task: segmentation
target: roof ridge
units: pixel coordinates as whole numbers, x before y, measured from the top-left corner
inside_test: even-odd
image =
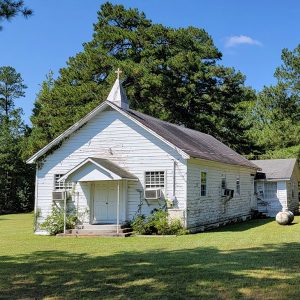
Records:
[[[127,111],[136,113],[141,114],[154,119],[169,125],[174,126],[182,130],[187,130],[192,131],[194,132],[203,134],[211,137],[215,139],[217,139],[211,135],[198,130],[183,126],[181,126],[177,124],[154,117],[150,115],[146,114],[142,112],[131,109],[130,109]]]

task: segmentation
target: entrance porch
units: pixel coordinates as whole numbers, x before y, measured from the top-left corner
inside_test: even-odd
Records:
[[[64,231],[65,234],[70,233],[70,234],[77,233],[78,235],[78,230],[85,234],[94,230],[104,230],[103,233],[108,230],[105,226],[110,227],[109,229],[110,233],[115,232],[118,234],[123,231],[122,224],[124,224],[127,219],[128,186],[127,184],[129,180],[137,181],[138,179],[133,175],[127,171],[110,161],[105,159],[89,157],[61,177],[60,181],[67,182],[72,182],[76,186],[79,184],[84,184],[88,190],[86,202],[88,206],[89,220],[88,224],[84,223],[74,230],[70,232]],[[65,200],[65,209],[67,204]]]

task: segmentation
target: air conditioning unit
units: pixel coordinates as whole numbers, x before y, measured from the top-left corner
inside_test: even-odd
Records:
[[[52,197],[53,201],[65,200],[67,195],[67,192],[65,191],[53,191],[52,193]]]
[[[144,193],[144,195],[145,199],[149,200],[153,200],[160,199],[161,197],[161,189],[146,189]]]
[[[234,190],[230,189],[222,189],[222,195],[221,193],[222,197],[228,197],[233,198],[234,192]]]

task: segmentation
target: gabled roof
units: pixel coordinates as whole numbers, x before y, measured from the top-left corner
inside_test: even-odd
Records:
[[[252,160],[252,162],[260,168],[261,168],[261,172],[262,172],[266,174],[266,180],[289,180],[291,177],[296,164],[297,164],[297,160],[295,159],[269,159],[267,160]]]
[[[133,179],[137,180],[137,177],[123,168],[122,168],[116,164],[109,160],[100,158],[91,157],[90,159],[99,165],[109,170],[114,173],[120,177],[124,179]]]
[[[185,158],[189,158],[189,155],[180,149],[179,149],[168,141],[154,132],[154,131],[148,128],[129,115],[127,110],[122,109],[118,106],[109,101],[105,101],[102,103],[84,117],[73,125],[43,148],[37,152],[26,161],[26,163],[31,164],[35,163],[39,158],[46,154],[53,147],[61,142],[72,134],[79,129],[95,116],[102,111],[109,107],[119,112],[125,116],[129,118],[142,127],[167,144],[171,147],[175,149]]]
[[[244,166],[257,169],[256,165],[255,165],[245,158],[210,135],[194,130],[190,129],[167,122],[161,120],[133,110],[128,110],[127,113],[134,118],[147,127],[152,129],[155,132],[186,153],[191,157],[231,164]]]
[[[34,163],[40,157],[48,152],[51,148],[59,143],[72,134],[96,115],[105,109],[109,106],[124,115],[167,144],[178,151],[183,157],[187,159],[191,157],[247,167],[249,168],[258,169],[256,165],[251,162],[210,135],[202,133],[198,131],[190,129],[160,120],[139,112],[127,108],[128,103],[126,95],[119,79],[117,79],[108,97],[109,101],[105,101],[88,114],[82,119],[76,123],[55,139],[27,160],[27,163]]]
[[[61,181],[68,181],[68,180],[72,175],[73,174],[81,169],[83,169],[86,165],[90,163],[108,172],[111,180],[120,179],[137,180],[137,177],[132,174],[126,170],[122,168],[116,164],[106,159],[92,157],[88,157],[66,173],[66,174],[59,179],[59,183]]]

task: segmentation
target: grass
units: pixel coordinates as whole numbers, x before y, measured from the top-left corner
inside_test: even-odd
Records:
[[[192,299],[299,299],[300,291],[300,217],[296,217],[293,226],[280,226],[271,220],[255,220],[245,223],[233,225],[213,231],[194,235],[163,238],[159,237],[149,238],[64,238],[37,236],[32,234],[33,214],[0,215],[0,299],[113,299]]]

